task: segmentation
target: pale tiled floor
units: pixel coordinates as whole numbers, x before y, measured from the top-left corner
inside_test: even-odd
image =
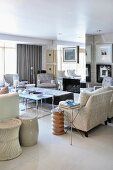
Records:
[[[89,137],[88,138],[80,136],[77,132],[73,133],[73,144],[71,147],[70,142],[70,131],[66,134],[60,136],[56,136],[51,133],[51,116],[46,116],[46,117],[39,119],[39,129],[38,144],[31,147],[22,147],[23,151],[23,152],[18,158],[8,161],[0,161],[0,170],[113,170],[113,123],[106,126],[102,125],[98,127],[89,133]]]

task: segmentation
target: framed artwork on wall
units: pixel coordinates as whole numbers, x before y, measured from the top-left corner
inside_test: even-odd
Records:
[[[112,62],[112,44],[100,44],[96,45],[96,63],[106,64],[104,63],[108,64],[111,64]]]
[[[63,61],[66,62],[75,62],[76,60],[76,55],[75,51],[76,53],[76,48],[69,47],[67,48],[63,48]]]
[[[98,83],[102,83],[103,78],[108,76],[111,77],[112,73],[111,75],[112,70],[111,69],[111,65],[97,64],[96,66],[97,80]]]
[[[54,59],[54,51],[52,50],[47,50],[46,53],[47,53],[46,56],[46,62],[49,63],[53,63]]]

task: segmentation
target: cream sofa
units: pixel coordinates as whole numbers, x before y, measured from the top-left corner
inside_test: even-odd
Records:
[[[14,118],[18,117],[19,115],[19,95],[16,93],[6,93],[8,94],[4,94],[0,95],[0,121],[7,119]]]
[[[111,110],[110,111],[111,104],[111,100],[113,92],[113,90],[109,90],[102,88],[103,89],[99,89],[93,92],[84,92],[80,93],[80,108],[78,109],[74,109],[73,111],[73,115],[75,119],[73,121],[73,127],[75,127],[75,128],[85,132],[85,136],[88,137],[88,131],[100,124],[104,122],[107,124],[107,118]],[[70,119],[71,121],[71,114],[70,114],[72,110],[70,109],[64,109],[63,107],[65,118],[65,123],[69,122]],[[61,105],[60,108],[62,109]]]
[[[109,123],[111,123],[111,118],[113,118],[113,94],[112,94],[111,100],[110,100],[110,106],[109,107],[111,107],[109,108],[109,112],[107,113],[107,119]],[[101,87],[101,88],[94,91],[94,93],[98,93],[98,92],[105,92],[105,91],[113,90],[113,86],[106,86],[106,87]],[[111,77],[110,77],[111,78]],[[110,80],[111,80],[111,79]],[[107,84],[106,84],[107,85]]]

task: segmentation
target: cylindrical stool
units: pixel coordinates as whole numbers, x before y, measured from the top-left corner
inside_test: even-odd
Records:
[[[37,144],[38,136],[39,129],[38,127],[38,123],[37,116],[35,115],[25,114],[19,117],[22,122],[22,124],[20,130],[20,144],[23,146],[32,146],[36,144]]]
[[[22,151],[19,141],[19,127],[20,129],[21,121],[18,119],[8,119],[10,120],[6,120],[2,122],[0,122],[0,160],[8,160],[18,157],[22,152]]]
[[[62,111],[59,111],[55,109],[56,110],[52,110],[52,117],[51,115],[52,119],[52,133],[55,135],[61,135],[65,133],[64,130],[64,116]]]

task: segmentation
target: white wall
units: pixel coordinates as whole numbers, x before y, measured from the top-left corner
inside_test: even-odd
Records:
[[[95,85],[96,81],[96,45],[99,44],[106,44],[108,43],[113,44],[113,33],[107,33],[109,34],[94,35],[86,35],[86,45],[90,45],[92,46],[91,65],[91,79],[92,83],[94,83]],[[112,66],[112,78],[113,76],[113,60],[112,63],[110,63]]]

